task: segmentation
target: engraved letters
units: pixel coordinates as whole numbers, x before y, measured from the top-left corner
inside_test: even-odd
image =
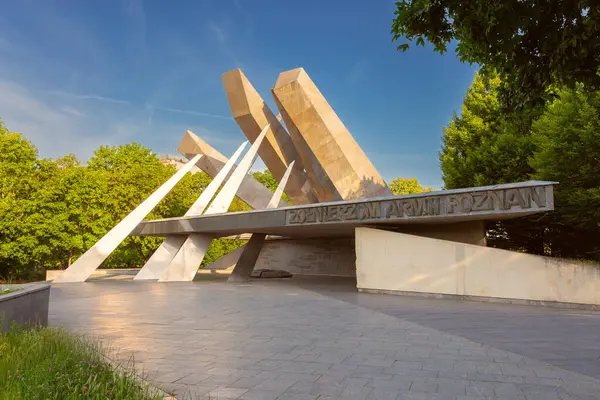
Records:
[[[346,204],[305,207],[286,211],[286,225],[309,224],[345,221],[368,220],[380,219],[387,220],[449,215],[464,215],[499,211],[524,210],[547,207],[546,188],[542,186],[527,187],[456,193],[451,194],[400,198],[378,201],[368,201]]]

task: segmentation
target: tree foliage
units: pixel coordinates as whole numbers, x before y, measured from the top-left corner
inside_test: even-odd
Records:
[[[449,189],[524,181],[534,179],[558,181],[555,194],[555,211],[518,219],[491,223],[489,227],[490,245],[533,253],[575,258],[600,259],[599,246],[594,238],[599,236],[599,211],[600,165],[598,155],[600,151],[599,117],[600,113],[599,93],[578,89],[563,89],[558,92],[561,97],[543,106],[524,109],[507,114],[500,114],[499,90],[501,83],[498,74],[477,74],[465,97],[460,115],[454,115],[448,126],[443,128],[442,147],[439,155],[445,187]]]
[[[499,89],[502,81],[497,73],[491,73],[487,75],[477,73],[474,80],[465,97],[460,115],[455,114],[448,125],[443,128],[442,149],[439,156],[445,185],[448,189],[514,182],[530,176],[533,172],[528,160],[534,149],[530,136],[531,121],[540,113],[539,108],[524,110],[508,115],[501,115],[500,110]]]
[[[394,195],[418,194],[419,193],[430,192],[434,190],[433,188],[428,188],[421,186],[416,178],[412,178],[408,179],[399,177],[392,181],[389,185],[390,189]]]
[[[275,178],[269,170],[265,169],[264,171],[256,171],[252,173],[253,177],[259,182],[273,192],[276,190],[279,184]],[[284,192],[282,199],[288,203],[290,203],[288,196]]]
[[[176,171],[174,166],[164,164],[148,149],[136,143],[119,146],[101,146],[84,166],[73,154],[54,160],[39,158],[36,147],[20,133],[11,132],[0,122],[0,277],[12,277],[26,278],[38,275],[48,268],[66,268],[154,191]],[[149,220],[183,215],[211,181],[209,176],[201,172],[194,174],[188,173],[148,216]],[[138,267],[143,265],[163,239],[147,237],[128,237],[103,264],[104,268],[119,267]],[[204,266],[243,244],[243,240],[218,239],[214,241],[203,261]],[[236,197],[230,207],[230,211],[249,210],[248,206]],[[270,174],[261,173],[267,181]]]
[[[440,54],[446,52],[449,44],[458,39],[456,52],[462,62],[478,63],[486,72],[497,70],[503,78],[503,105],[519,105],[535,103],[547,97],[549,88],[563,86],[574,88],[576,84],[583,83],[590,90],[600,89],[600,40],[600,3],[594,0],[509,0],[487,1],[445,0],[403,0],[396,2],[395,18],[392,25],[393,40],[405,40],[397,46],[399,50],[406,51],[409,47],[408,42],[414,41],[421,46],[428,40]]]
[[[559,99],[553,102],[539,119],[534,122],[532,128],[532,136],[536,146],[536,151],[532,159],[532,165],[535,169],[535,178],[559,182],[555,189],[555,201],[557,208],[553,215],[553,222],[550,232],[550,244],[553,254],[564,257],[581,258],[600,260],[600,198],[600,92],[589,92],[577,90],[561,90]]]

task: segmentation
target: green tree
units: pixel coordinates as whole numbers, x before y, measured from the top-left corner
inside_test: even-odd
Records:
[[[515,111],[510,114],[502,114],[499,91],[501,80],[497,73],[477,74],[465,97],[460,115],[455,114],[449,124],[443,128],[442,147],[439,156],[445,188],[450,189],[517,182],[529,180],[535,172],[529,161],[534,154],[535,146],[531,137],[531,124],[541,112],[541,107],[534,107]],[[524,251],[536,254],[544,254],[545,250],[544,241],[545,225],[548,215],[542,214],[530,217],[500,222],[489,222],[488,227],[488,245]]]
[[[485,71],[498,70],[504,81],[503,103],[517,105],[528,104],[547,97],[548,89],[558,86],[574,87],[579,82],[586,84],[589,90],[600,89],[600,40],[600,4],[594,0],[567,0],[563,1],[517,0],[482,1],[452,0],[403,0],[396,2],[395,18],[392,25],[393,40],[405,40],[397,47],[404,52],[410,47],[406,41],[416,41],[416,45],[424,45],[426,40],[434,46],[434,50],[444,54],[451,42],[457,40],[456,52],[462,62],[478,63]]]
[[[498,93],[501,82],[499,75],[494,73],[487,75],[476,73],[475,78],[464,99],[460,115],[455,114],[449,124],[443,128],[442,147],[439,156],[445,187],[449,189],[515,182],[529,179],[534,170],[528,162],[533,153],[534,146],[531,140],[531,123],[540,112],[538,108],[525,110],[508,115],[501,115]]]
[[[117,146],[102,146],[94,152],[94,156],[89,160],[87,168],[90,172],[95,173],[104,192],[99,212],[92,216],[88,212],[88,218],[93,218],[93,225],[99,236],[89,244],[90,246],[107,232],[142,202],[175,172],[175,167],[162,164],[157,156],[148,149],[136,143]],[[159,245],[162,239],[149,237],[127,237],[104,263],[104,267],[134,267],[142,265]],[[150,213],[149,218],[164,217],[156,214],[156,209]],[[158,205],[157,209],[166,211],[170,208]]]
[[[279,184],[272,174],[267,168],[263,171],[256,171],[252,173],[253,177],[259,182],[269,189],[270,191],[275,192]],[[290,201],[287,195],[284,193],[282,197],[283,200],[290,204]]]
[[[118,146],[101,146],[86,165],[82,165],[74,155],[68,155],[56,160],[39,159],[36,147],[21,134],[11,132],[0,122],[0,277],[12,276],[26,278],[40,272],[45,268],[66,268],[169,178],[176,171],[174,166],[162,164],[156,155],[141,145],[134,143]],[[182,216],[213,179],[201,172],[194,174],[188,173],[146,218],[152,219]],[[103,264],[104,268],[141,266],[161,243],[162,238],[142,237],[128,237]],[[241,240],[218,239],[210,248],[204,262],[206,264],[246,242]],[[230,207],[230,211],[242,211],[250,208],[236,197]],[[262,175],[267,180],[269,174]]]
[[[394,195],[417,194],[419,193],[430,192],[434,190],[433,188],[428,188],[421,186],[416,178],[410,178],[408,179],[399,177],[390,182],[389,186],[391,190]]]
[[[532,161],[536,178],[559,182],[555,189],[555,199],[556,209],[552,216],[552,223],[549,230],[551,253],[557,256],[600,260],[600,245],[598,241],[600,234],[600,92],[589,92],[581,90],[561,90],[559,99],[553,102],[539,119],[533,123],[533,138],[537,148]]]
[[[37,192],[44,188],[45,184],[52,172],[51,164],[47,160],[37,161],[38,153],[34,145],[19,133],[10,132],[0,121],[0,276],[5,278],[11,276],[19,276],[34,272],[30,267],[41,257],[48,254],[48,250],[42,246],[36,233],[42,230],[36,224],[43,222],[41,216],[37,211]]]

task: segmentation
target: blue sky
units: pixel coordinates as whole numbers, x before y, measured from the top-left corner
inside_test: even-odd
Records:
[[[280,72],[303,66],[387,181],[397,177],[417,177],[424,185],[441,187],[441,174],[437,157],[443,127],[459,107],[477,68],[459,62],[453,51],[441,56],[429,48],[412,48],[406,53],[397,52],[391,40],[390,28],[395,7],[393,1],[328,0],[280,1],[255,0],[171,1],[112,0],[92,1],[19,0],[3,3],[0,15],[0,116],[11,130],[23,132],[39,149],[42,156],[55,157],[72,152],[85,161],[99,145],[137,141],[160,154],[173,154],[184,131],[189,128],[227,156],[245,139],[233,120],[221,82],[221,73],[240,67],[274,111],[270,90]]]

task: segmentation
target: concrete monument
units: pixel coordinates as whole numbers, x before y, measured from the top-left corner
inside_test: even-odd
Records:
[[[229,160],[189,130],[184,136],[178,150],[190,161],[153,194],[90,249],[56,281],[83,282],[128,234],[167,237],[136,279],[156,279],[160,282],[193,281],[212,239],[244,235],[250,239],[246,244],[213,263],[208,269],[233,268],[229,279],[233,282],[247,281],[255,268],[288,271],[297,274],[352,276],[356,279],[358,289],[371,292],[432,294],[482,299],[491,298],[523,301],[580,303],[600,305],[600,277],[594,267],[486,247],[485,222],[512,218],[554,210],[553,182],[535,181],[398,196],[393,196],[378,172],[304,70],[300,68],[281,73],[272,91],[289,135],[240,70],[225,73],[223,80],[234,118],[252,146],[236,166],[241,147]],[[184,216],[162,220],[141,221],[194,164],[215,178]],[[247,174],[259,154],[279,183],[274,194]],[[255,209],[247,212],[227,213],[228,208],[235,195]],[[281,199],[284,190],[293,201],[291,206]],[[209,202],[221,184],[221,191]]]

